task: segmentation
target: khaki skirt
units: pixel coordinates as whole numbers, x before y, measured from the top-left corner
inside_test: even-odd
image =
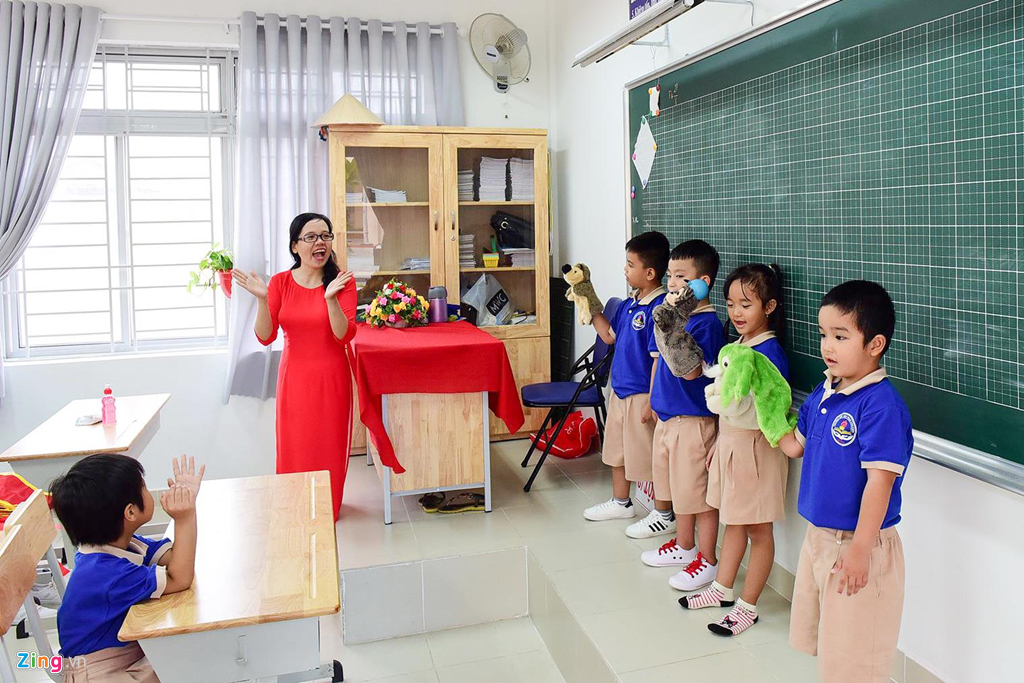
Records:
[[[771,447],[760,430],[737,429],[722,419],[719,423],[719,434],[716,449],[709,473],[707,503],[720,511],[720,522],[729,525],[744,525],[774,522],[784,519],[785,498],[788,475],[788,459],[780,449]]]

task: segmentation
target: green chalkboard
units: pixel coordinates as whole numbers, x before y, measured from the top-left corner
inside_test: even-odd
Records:
[[[1024,464],[1024,357],[1019,340],[1024,325],[1024,144],[1024,0],[844,0],[632,89],[629,94],[630,150],[649,107],[648,87],[661,85],[661,114],[647,119],[659,148],[646,188],[632,165],[631,231],[660,230],[673,242],[699,236],[719,248],[724,271],[748,261],[777,262],[785,273],[789,347],[797,389],[808,390],[821,380],[816,316],[819,299],[832,286],[850,278],[869,278],[885,285],[898,305],[897,336],[885,366],[909,404],[917,429]]]

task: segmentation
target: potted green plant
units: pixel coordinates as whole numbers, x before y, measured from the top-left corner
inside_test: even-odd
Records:
[[[197,287],[201,289],[217,289],[218,282],[222,287],[226,297],[231,298],[232,284],[233,256],[229,250],[218,248],[220,244],[215,244],[200,262],[198,272],[192,271],[186,288],[190,292]]]

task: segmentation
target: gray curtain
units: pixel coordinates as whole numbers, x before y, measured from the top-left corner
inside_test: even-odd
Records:
[[[457,45],[456,24],[443,24],[443,36],[432,35],[426,23],[416,24],[412,33],[405,22],[394,22],[395,32],[385,32],[381,21],[371,20],[364,32],[359,18],[331,18],[325,25],[319,16],[308,17],[267,15],[261,26],[255,13],[244,12],[241,19],[239,65],[238,140],[239,161],[234,252],[236,267],[270,276],[291,266],[287,229],[294,215],[308,210],[329,214],[327,146],[310,126],[344,94],[352,93],[387,123],[411,125],[464,125]],[[256,312],[255,299],[242,290],[230,300],[229,364],[224,399],[234,394],[267,398],[274,390],[276,357],[271,349],[257,344],[253,331]]]
[[[0,279],[8,276],[23,253],[44,211],[59,174],[79,118],[100,32],[100,11],[93,7],[2,0],[0,4]],[[0,346],[0,400],[5,396],[2,351]]]

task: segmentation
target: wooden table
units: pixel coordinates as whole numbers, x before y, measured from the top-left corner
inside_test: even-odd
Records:
[[[490,416],[487,392],[448,394],[386,394],[382,396],[383,423],[397,453],[401,455],[406,472],[398,474],[375,457],[372,441],[367,443],[367,464],[375,466],[383,488],[384,504],[384,524],[392,524],[392,500],[405,496],[419,496],[425,493],[484,488],[485,512],[491,512],[492,505],[489,422]]]
[[[78,427],[75,421],[82,415],[101,415],[100,399],[80,399],[71,402],[0,455],[0,462],[7,462],[14,471],[38,488],[47,489],[54,478],[64,473],[78,461],[89,455],[120,453],[137,459],[160,427],[160,411],[170,398],[170,393],[116,397],[117,424],[107,426],[100,424]],[[74,563],[72,545],[69,538],[64,534],[64,545],[69,565]]]
[[[319,617],[340,611],[339,573],[328,471],[204,481],[197,503],[198,541],[194,583],[190,589],[132,606],[118,636],[123,641],[138,640],[161,680],[218,683],[274,676],[280,681],[303,681],[333,677],[333,664],[322,665],[319,650]]]

